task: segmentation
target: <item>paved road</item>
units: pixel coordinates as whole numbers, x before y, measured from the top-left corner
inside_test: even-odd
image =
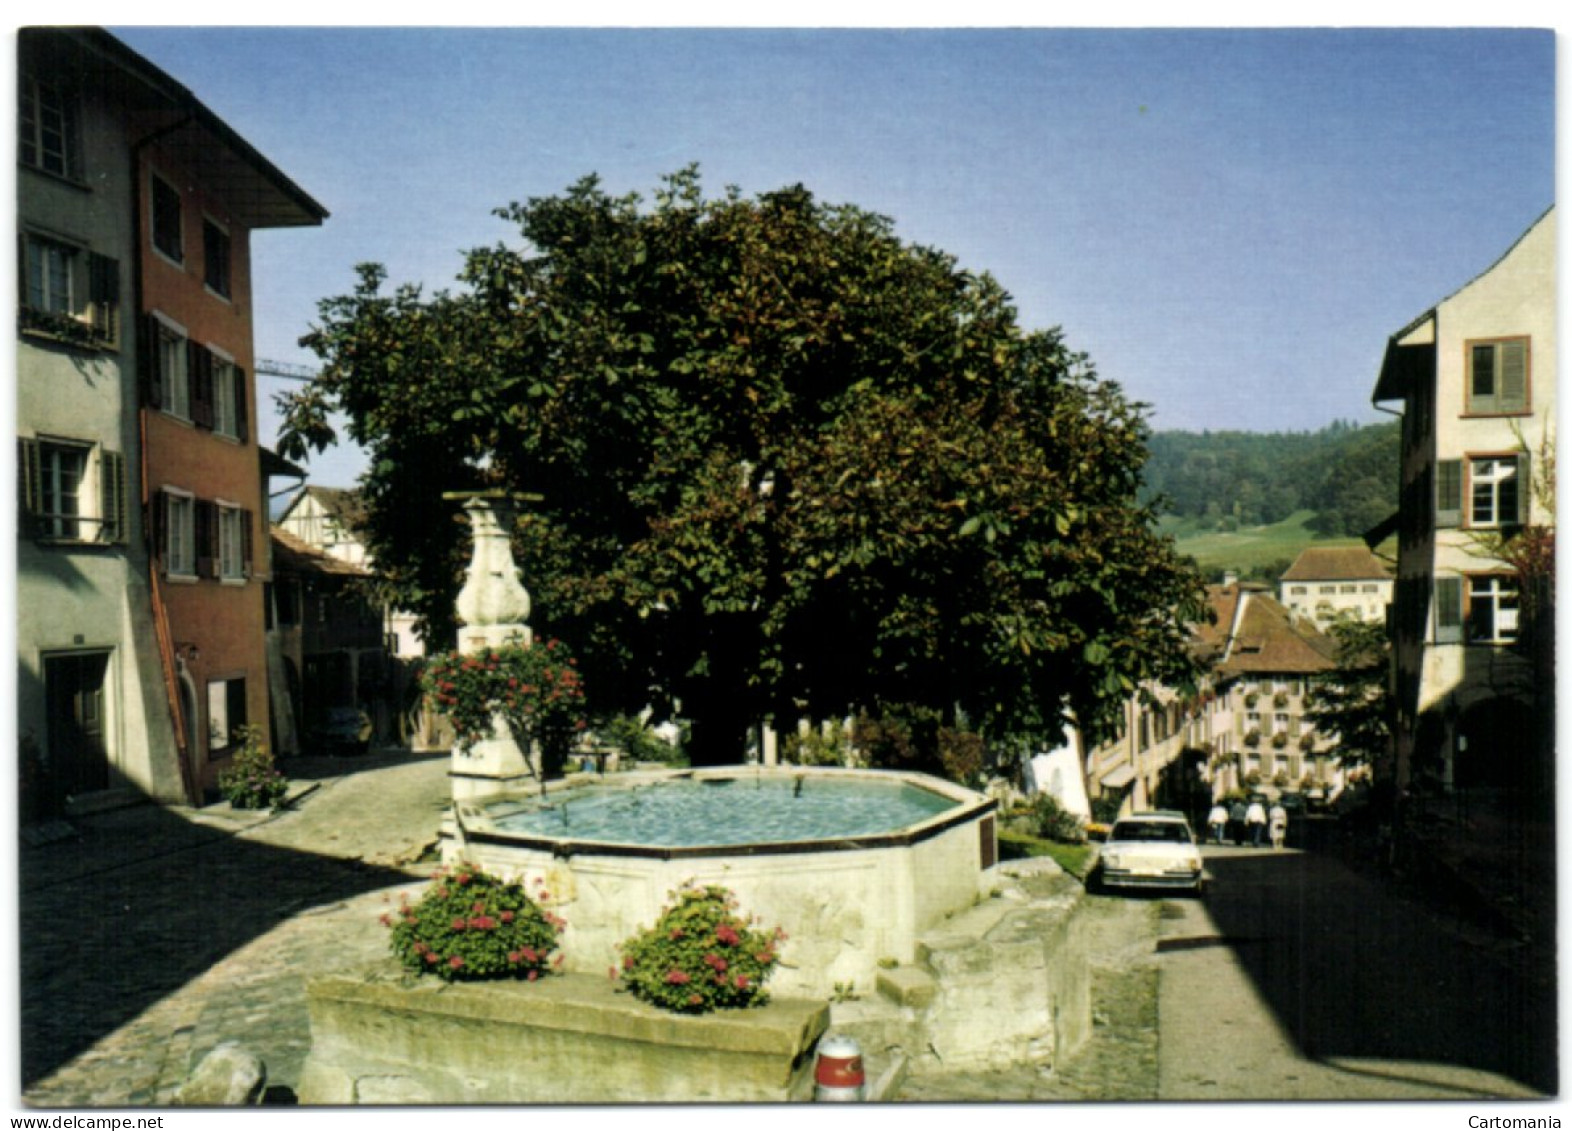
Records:
[[[1213,886],[1204,901],[1173,901],[1159,940],[1159,1099],[1167,1100],[1300,1099],[1437,1099],[1554,1094],[1556,1087],[1556,1005],[1553,978],[1528,968],[1495,937],[1420,907],[1319,852],[1207,848]]]

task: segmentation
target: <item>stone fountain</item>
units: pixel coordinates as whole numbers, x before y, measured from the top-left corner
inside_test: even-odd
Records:
[[[527,623],[531,608],[530,597],[522,582],[522,571],[513,558],[510,537],[518,501],[528,497],[499,492],[449,494],[445,498],[462,498],[472,531],[473,551],[464,584],[455,603],[459,624],[457,647],[461,654],[474,654],[505,645],[532,645],[534,633]],[[542,770],[539,752],[521,745],[500,713],[493,717],[492,734],[464,752],[453,749],[451,775],[454,801],[463,801],[511,787],[518,788],[528,780],[539,779]]]

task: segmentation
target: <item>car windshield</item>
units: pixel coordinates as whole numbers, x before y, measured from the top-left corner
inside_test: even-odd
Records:
[[[1191,839],[1184,825],[1175,822],[1161,821],[1127,821],[1116,824],[1109,839],[1116,841],[1187,843]]]

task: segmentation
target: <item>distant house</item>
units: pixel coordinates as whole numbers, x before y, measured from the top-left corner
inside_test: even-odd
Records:
[[[382,614],[359,587],[371,574],[363,567],[320,552],[276,525],[272,529],[273,578],[269,641],[282,670],[297,747],[311,752],[313,734],[319,731],[333,708],[357,708],[365,712],[381,734],[390,728],[393,675],[385,645]]]
[[[1313,679],[1335,668],[1335,642],[1256,586],[1237,585],[1212,587],[1207,594],[1217,620],[1200,631],[1209,649],[1214,693],[1220,706],[1213,746],[1214,794],[1261,784],[1290,789],[1319,788],[1335,793],[1344,782],[1331,737],[1319,733],[1304,715]]]
[[[1534,488],[1535,463],[1554,427],[1556,387],[1556,216],[1551,208],[1492,267],[1390,337],[1372,400],[1402,405],[1399,554],[1392,623],[1396,673],[1395,782],[1401,788],[1422,772],[1446,786],[1521,782],[1536,738],[1551,740],[1539,721],[1548,717],[1549,665],[1525,653],[1525,598],[1547,600],[1549,593],[1523,593],[1521,573],[1490,554],[1490,538],[1554,522],[1547,500]],[[1537,642],[1549,641],[1550,610],[1546,608]]]
[[[1294,615],[1312,620],[1323,631],[1341,617],[1373,623],[1383,623],[1392,598],[1393,578],[1386,564],[1364,545],[1306,548],[1279,580],[1278,601]]]
[[[370,570],[373,564],[361,533],[366,509],[357,490],[308,485],[299,492],[279,518],[278,525],[300,541],[327,556]],[[394,656],[408,659],[424,656],[426,647],[417,633],[415,615],[389,607],[384,610],[385,630],[389,637],[389,649]]]
[[[1207,588],[1213,622],[1194,626],[1192,647],[1205,672],[1193,694],[1184,695],[1172,688],[1152,684],[1126,702],[1122,721],[1113,736],[1091,747],[1086,754],[1087,787],[1094,797],[1120,796],[1125,811],[1156,807],[1182,809],[1199,818],[1214,798],[1236,788],[1258,787],[1294,791],[1313,787],[1336,793],[1345,781],[1331,737],[1319,734],[1304,716],[1312,679],[1334,667],[1335,643],[1311,623],[1295,616],[1260,586],[1231,582]]]
[[[166,801],[197,801],[230,755],[237,726],[270,724],[263,593],[268,576],[264,508],[267,454],[256,443],[250,233],[269,228],[319,225],[328,213],[176,81],[100,28],[23,28],[18,37],[18,455],[22,521],[18,546],[19,721],[26,774],[49,805],[90,806],[147,796]]]

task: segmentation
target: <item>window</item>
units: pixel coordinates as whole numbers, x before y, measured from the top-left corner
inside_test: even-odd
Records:
[[[117,261],[71,243],[28,232],[22,237],[21,326],[25,331],[40,332],[89,344],[112,344],[118,340],[118,307],[119,273]]]
[[[153,406],[182,419],[191,419],[191,378],[188,340],[182,330],[156,316],[148,318],[148,332],[151,345],[151,356],[148,363],[149,385],[149,401]]]
[[[77,250],[60,243],[30,235],[25,241],[26,267],[26,299],[28,307],[35,312],[71,316],[75,310],[72,285],[73,261]]]
[[[84,441],[43,438],[23,438],[18,441],[23,530],[34,537],[50,541],[117,543],[124,542],[127,504],[124,454],[111,452]]]
[[[161,253],[177,264],[184,262],[182,231],[182,204],[179,191],[156,175],[151,178],[151,222],[153,246]]]
[[[1518,456],[1475,458],[1469,461],[1470,506],[1469,511],[1469,526],[1476,528],[1491,528],[1518,524],[1521,520],[1520,507],[1522,503],[1520,460]]]
[[[1273,714],[1273,734],[1287,734],[1289,727],[1289,715],[1285,712],[1278,712]]]
[[[1529,408],[1528,374],[1529,366],[1529,339],[1524,337],[1489,341],[1470,342],[1467,346],[1466,409],[1467,414],[1502,414],[1527,412]]]
[[[1435,482],[1436,486],[1436,526],[1451,528],[1462,524],[1462,461],[1457,459],[1437,461]]]
[[[1490,576],[1472,576],[1468,578],[1467,638],[1470,642],[1503,643],[1516,639],[1518,632],[1519,597],[1515,578],[1494,575]]]
[[[204,278],[207,288],[214,293],[227,299],[231,297],[230,285],[231,271],[231,248],[229,233],[211,220],[204,218],[203,226]]]
[[[188,494],[166,490],[163,494],[163,536],[161,540],[166,574],[175,577],[191,578],[196,576],[195,553],[195,500]]]
[[[60,87],[24,78],[19,89],[19,115],[20,123],[19,158],[24,165],[62,177],[78,177],[76,103]]]
[[[235,731],[246,724],[246,682],[244,678],[210,681],[207,686],[209,750],[214,752],[224,750],[236,741]]]
[[[215,353],[211,362],[212,412],[212,428],[218,434],[241,440],[247,439],[247,421],[244,372],[231,361]]]
[[[245,576],[245,560],[244,547],[246,540],[246,532],[243,525],[246,515],[241,508],[219,504],[218,509],[218,561],[220,578],[227,580],[242,580]]]
[[[1290,589],[1290,593],[1294,595],[1301,596],[1308,594],[1308,586],[1292,586]]]
[[[1361,592],[1367,594],[1379,592],[1379,585],[1375,583],[1366,583],[1361,585]]]
[[[1329,584],[1323,584],[1318,587],[1318,593],[1325,595],[1335,594],[1338,586]]]
[[[1435,580],[1435,639],[1437,643],[1461,643],[1463,636],[1463,578],[1454,576],[1450,577],[1438,576]]]
[[[1344,584],[1340,586],[1339,591],[1342,594],[1353,594],[1357,592],[1356,586],[1352,584]]]

